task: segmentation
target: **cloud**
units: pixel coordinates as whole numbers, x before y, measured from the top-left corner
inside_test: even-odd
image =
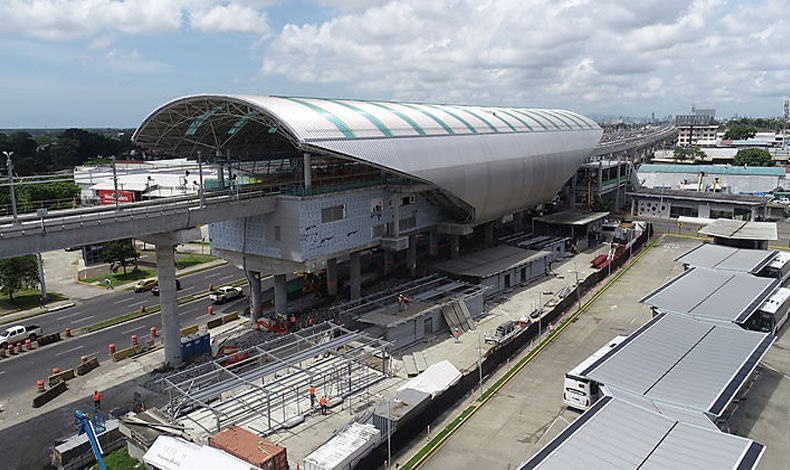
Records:
[[[201,32],[216,33],[232,32],[237,33],[253,33],[264,36],[269,35],[272,31],[266,14],[248,6],[236,4],[218,5],[206,10],[200,10],[192,13],[190,17],[192,26]]]
[[[753,108],[752,97],[776,96],[790,84],[789,51],[782,45],[790,43],[790,19],[787,15],[788,0],[758,0],[731,5],[721,0],[644,0],[636,3],[619,0],[435,0],[428,2],[417,0],[372,1],[366,4],[356,0],[318,0],[322,4],[336,7],[338,14],[323,23],[286,25],[275,35],[263,52],[262,72],[308,86],[322,85],[345,90],[347,96],[457,102],[571,107],[602,111],[641,109],[647,114],[658,107],[679,113],[692,103],[713,105],[722,100]]]

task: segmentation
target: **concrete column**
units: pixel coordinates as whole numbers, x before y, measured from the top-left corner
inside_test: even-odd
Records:
[[[520,211],[513,214],[513,223],[514,231],[518,233],[524,231],[524,211]],[[572,190],[571,195],[572,200],[575,199]]]
[[[311,160],[311,153],[304,153],[303,160],[304,185],[305,194],[310,194],[311,190],[312,181]]]
[[[578,172],[577,172],[573,174],[571,181],[571,185],[570,206],[571,210],[575,210],[576,208],[576,191],[578,176]]]
[[[181,332],[178,309],[175,269],[175,262],[174,245],[169,243],[158,243],[155,247],[160,293],[159,300],[161,308],[161,315],[164,345],[165,364],[172,366],[177,366],[182,362],[180,342]]]
[[[397,237],[400,235],[399,223],[400,219],[400,202],[397,197],[393,196],[391,197],[393,208],[393,231],[392,236]]]
[[[278,274],[274,276],[274,297],[275,313],[279,313],[286,316],[287,310],[287,280],[285,274]]]
[[[416,273],[417,255],[417,239],[416,235],[410,235],[408,240],[409,244],[407,251],[407,264],[410,276],[412,277],[416,277]]]
[[[350,295],[351,299],[358,299],[361,295],[361,279],[360,256],[360,252],[354,252],[350,254]]]
[[[621,175],[621,167],[622,159],[620,154],[618,154],[617,167],[616,177],[617,177],[615,200],[615,209],[620,211],[621,207],[620,205],[621,201],[621,183],[620,179]]]
[[[599,197],[601,196],[603,180],[603,170],[602,163],[603,159],[602,157],[599,161],[598,182],[597,194]],[[613,154],[610,154],[608,159],[611,160],[613,159]]]
[[[439,238],[437,233],[433,230],[429,232],[429,254],[431,258],[438,256],[439,246]]]
[[[459,235],[450,235],[450,257],[451,259],[456,258],[459,256],[459,245],[460,241],[459,239]]]
[[[488,248],[492,247],[494,244],[494,222],[489,222],[484,225],[485,235],[485,247]]]
[[[384,250],[384,274],[386,275],[390,274],[392,270],[392,266],[394,262],[393,259],[393,254],[390,250],[386,249],[388,250]]]
[[[327,292],[329,296],[336,296],[338,291],[337,265],[336,258],[328,258],[326,264],[327,288]]]
[[[262,314],[262,292],[260,276],[260,272],[248,270],[246,274],[249,286],[250,298],[250,320],[253,324],[257,322],[257,320],[261,318]]]
[[[631,206],[630,215],[632,216],[636,215],[635,214],[636,198],[632,198],[631,202]]]

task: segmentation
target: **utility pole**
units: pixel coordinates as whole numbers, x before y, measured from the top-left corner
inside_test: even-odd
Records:
[[[12,208],[13,220],[13,224],[18,224],[18,218],[15,195],[13,176],[13,162],[11,157],[15,153],[12,151],[3,151],[3,153],[7,159],[7,163],[11,203]]]
[[[790,100],[784,100],[784,114],[783,127],[782,144],[783,150],[788,151],[787,138],[787,124],[790,117]]]
[[[116,159],[115,155],[111,156],[112,168],[114,187],[114,197],[115,207],[117,211],[119,208],[118,181],[117,177],[116,164]]]
[[[199,191],[200,207],[203,208],[205,207],[204,188],[203,189],[204,183],[203,178],[202,163],[202,159],[201,152],[202,151],[198,150],[197,155],[198,159],[199,173]]]
[[[42,302],[47,300],[47,292],[43,264],[43,260],[40,251],[37,255],[38,268],[38,272],[40,287]]]
[[[481,343],[481,334],[479,330],[477,335],[478,343],[477,347],[478,351],[478,358],[479,380],[479,397],[483,396],[482,395],[482,383],[483,379],[482,368]]]

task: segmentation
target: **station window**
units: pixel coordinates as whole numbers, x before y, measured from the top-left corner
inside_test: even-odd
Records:
[[[322,209],[322,223],[326,223],[344,219],[345,217],[345,205],[341,205],[333,206]]]

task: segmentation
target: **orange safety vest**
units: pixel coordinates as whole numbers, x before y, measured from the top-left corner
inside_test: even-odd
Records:
[[[98,392],[98,391],[93,394],[93,400],[96,401],[100,401],[101,399],[101,392]]]
[[[309,394],[311,395],[315,395],[315,387],[311,386],[309,388]]]
[[[325,406],[327,405],[327,401],[325,397],[322,396],[320,400],[320,404],[321,406]]]
[[[290,318],[291,323],[296,323],[296,317],[292,315]]]

